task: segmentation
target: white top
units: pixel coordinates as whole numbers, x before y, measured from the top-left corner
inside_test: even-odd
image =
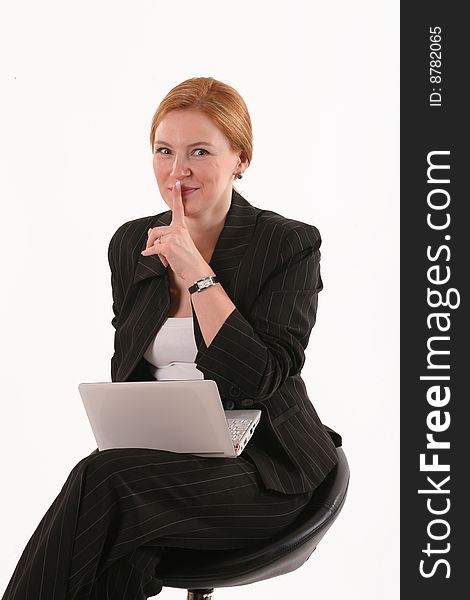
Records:
[[[156,380],[197,379],[204,379],[203,373],[196,368],[195,360],[197,349],[193,328],[193,317],[168,317],[146,350],[143,356],[151,365],[151,371]]]

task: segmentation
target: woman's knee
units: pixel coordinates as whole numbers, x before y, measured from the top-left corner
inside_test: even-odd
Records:
[[[78,463],[75,468],[81,466],[87,469],[88,475],[93,475],[97,474],[101,477],[105,477],[127,468],[138,467],[140,463],[147,463],[150,457],[157,462],[161,459],[161,454],[168,455],[162,451],[140,448],[114,448],[112,449],[101,450],[96,449]]]

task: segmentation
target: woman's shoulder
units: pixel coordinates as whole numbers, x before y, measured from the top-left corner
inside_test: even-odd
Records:
[[[288,217],[276,211],[264,208],[253,202],[252,200],[248,201],[238,190],[234,189],[233,196],[239,210],[246,210],[255,214],[256,226],[256,233],[263,231],[278,232],[287,234],[294,230],[305,231],[316,239],[321,236],[317,227],[313,225],[300,220]]]
[[[319,246],[321,242],[321,237],[319,229],[316,226],[298,219],[287,217],[277,212],[271,210],[263,209],[258,216],[257,229],[257,234],[261,234],[265,232],[272,236],[277,236],[281,241],[288,237],[291,239],[300,236],[313,246]]]

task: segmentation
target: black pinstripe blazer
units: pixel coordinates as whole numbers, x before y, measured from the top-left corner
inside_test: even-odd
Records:
[[[302,493],[316,488],[338,461],[332,437],[339,435],[323,426],[308,396],[301,372],[305,358],[304,353],[316,317],[317,295],[323,286],[320,273],[320,233],[315,227],[253,206],[233,189],[231,205],[209,264],[236,308],[228,317],[209,346],[205,344],[193,307],[194,336],[198,348],[195,363],[206,379],[215,379],[225,408],[261,408],[261,421],[244,452],[253,460],[266,487],[285,494]],[[148,228],[170,224],[172,212],[168,210],[162,213],[126,222],[117,229],[109,243],[108,256],[111,273],[115,335],[111,372],[112,381],[141,381],[154,380],[143,354],[165,320],[170,306],[169,276],[158,255],[143,256],[139,253],[146,247]]]

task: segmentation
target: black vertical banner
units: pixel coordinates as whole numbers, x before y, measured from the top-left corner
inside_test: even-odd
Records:
[[[470,267],[470,196],[467,188],[470,171],[470,157],[467,146],[470,142],[467,93],[470,28],[463,12],[464,3],[427,2],[401,2],[401,86],[400,90],[401,146],[401,529],[401,598],[405,600],[418,598],[448,600],[468,595],[470,519],[470,442],[469,393],[465,377],[470,377],[468,310]]]

